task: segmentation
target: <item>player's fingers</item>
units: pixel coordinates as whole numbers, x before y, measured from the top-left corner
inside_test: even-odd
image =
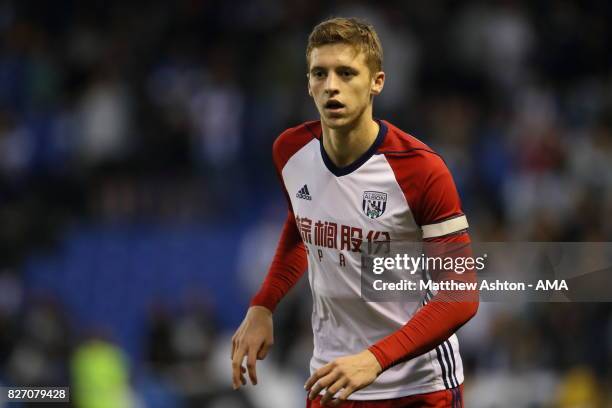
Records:
[[[262,360],[266,357],[269,349],[271,345],[267,343],[264,343],[260,349],[257,355],[257,359]]]
[[[246,380],[244,375],[246,372],[246,368],[243,366],[241,366],[240,369],[240,380],[242,385],[246,385]]]
[[[331,364],[327,364],[316,371],[309,377],[304,386],[305,389],[308,390],[316,383],[318,379],[324,376],[330,372],[331,372],[333,368]]]
[[[309,393],[309,399],[313,400],[319,394],[321,390],[326,388],[338,380],[340,376],[340,372],[336,370],[333,370],[325,376],[316,382],[312,387]]]
[[[237,344],[236,340],[233,336],[232,338],[232,347],[230,357],[231,360],[233,360],[236,348],[236,344]]]
[[[337,398],[333,399],[330,404],[330,406],[335,407],[336,407],[343,403],[355,390],[353,387],[349,386],[345,386],[343,390],[340,393]]]
[[[257,360],[257,352],[255,347],[250,347],[248,352],[247,359],[247,368],[249,377],[252,384],[254,385],[258,384],[257,383],[256,364]]]
[[[340,376],[340,378],[328,387],[324,395],[321,400],[321,405],[325,405],[333,399],[334,395],[340,391],[348,382],[348,378]]]
[[[233,357],[232,362],[232,383],[234,389],[238,389],[240,385],[242,376],[241,371],[242,362],[246,351],[244,347],[239,346],[236,351]]]

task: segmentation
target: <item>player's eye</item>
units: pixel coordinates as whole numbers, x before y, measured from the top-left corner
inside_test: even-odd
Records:
[[[355,74],[356,73],[350,70],[342,70],[341,72],[340,70],[340,74],[343,78],[347,79],[353,77]]]
[[[322,78],[326,75],[325,74],[323,70],[315,70],[312,72],[312,76],[316,78]]]

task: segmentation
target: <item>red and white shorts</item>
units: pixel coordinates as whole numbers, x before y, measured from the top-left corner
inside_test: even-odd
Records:
[[[463,384],[458,387],[450,389],[438,391],[430,393],[414,395],[394,399],[359,401],[346,401],[338,407],[345,408],[463,408]],[[307,399],[307,408],[325,408],[320,404],[321,396],[318,396],[315,400],[311,401]]]

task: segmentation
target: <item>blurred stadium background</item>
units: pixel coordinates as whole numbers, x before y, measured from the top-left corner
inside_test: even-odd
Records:
[[[441,152],[453,171],[476,241],[612,241],[612,9],[608,1],[490,1],[370,2],[302,0],[132,2],[0,1],[0,383],[7,385],[72,385],[74,405],[85,408],[158,407],[301,407],[311,347],[310,299],[304,282],[283,302],[275,318],[276,346],[259,370],[260,386],[231,392],[229,339],[266,271],[286,209],[270,160],[271,143],[281,130],[317,116],[306,90],[304,49],[311,26],[332,15],[363,16],[376,26],[385,47],[386,88],[375,104],[375,114],[407,130]],[[460,334],[467,374],[466,405],[472,407],[612,407],[612,308],[610,303],[486,304]]]

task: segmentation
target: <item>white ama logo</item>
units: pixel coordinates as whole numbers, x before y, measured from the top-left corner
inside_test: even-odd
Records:
[[[297,192],[296,197],[299,198],[307,200],[312,200],[312,198],[309,192],[307,185],[306,184]]]
[[[362,209],[365,215],[372,219],[378,218],[385,212],[387,203],[387,193],[372,191],[364,191],[363,196]]]

